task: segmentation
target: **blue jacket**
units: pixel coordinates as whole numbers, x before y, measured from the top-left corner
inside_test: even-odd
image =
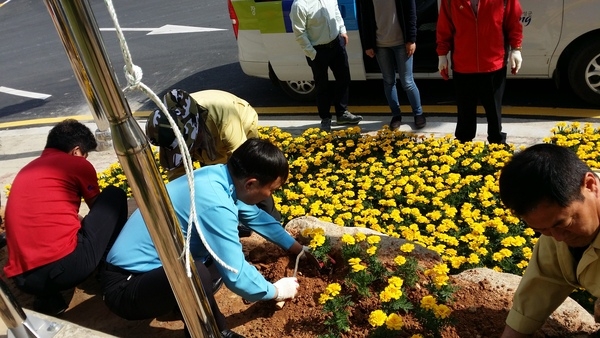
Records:
[[[245,260],[238,234],[238,224],[241,223],[249,227],[261,236],[287,250],[295,243],[295,239],[288,234],[274,218],[254,205],[250,206],[238,200],[233,182],[226,165],[210,165],[194,171],[195,203],[200,228],[206,241],[218,257],[228,265],[238,270],[237,274],[225,269],[215,261],[218,269],[227,287],[235,293],[250,301],[274,299],[277,289],[259,273],[256,268]],[[145,273],[161,266],[161,262],[141,214],[138,208],[130,217],[107,256],[107,262],[133,273]],[[187,232],[187,227],[190,210],[189,192],[186,176],[182,176],[166,185],[166,187],[185,238]],[[209,255],[198,234],[194,228],[191,241],[191,253],[194,259],[202,261]]]
[[[362,46],[364,50],[372,49],[376,49],[376,34],[377,28],[374,10],[374,6],[372,0],[359,0],[357,4],[360,15],[360,30]],[[417,22],[416,5],[415,0],[395,0],[397,15],[403,34],[404,42],[416,42],[417,34]]]

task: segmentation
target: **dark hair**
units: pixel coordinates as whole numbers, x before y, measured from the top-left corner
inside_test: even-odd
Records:
[[[53,127],[49,132],[45,148],[52,148],[60,150],[67,153],[74,149],[75,147],[79,146],[81,151],[86,154],[96,149],[97,145],[96,139],[90,129],[81,123],[73,119],[66,119]]]
[[[557,204],[561,207],[566,207],[574,201],[582,199],[581,189],[585,174],[592,171],[574,152],[567,148],[551,144],[536,144],[514,155],[510,161],[502,169],[499,181],[500,195],[502,202],[517,215],[522,216],[527,214],[544,201]]]
[[[281,177],[283,183],[287,180],[289,173],[289,164],[284,154],[279,148],[268,141],[255,138],[249,138],[233,152],[227,163],[229,169],[233,177],[239,179],[256,178],[261,185],[269,184]]]

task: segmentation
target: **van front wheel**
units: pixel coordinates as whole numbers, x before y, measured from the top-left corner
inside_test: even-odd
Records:
[[[279,85],[286,94],[295,100],[302,101],[314,101],[316,97],[316,93],[314,81],[307,81],[303,80],[301,81],[279,81]]]
[[[589,103],[596,105],[600,105],[600,40],[587,44],[582,48],[572,57],[568,67],[568,76],[571,87],[575,94]]]

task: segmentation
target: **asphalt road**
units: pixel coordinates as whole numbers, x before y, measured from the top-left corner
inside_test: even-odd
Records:
[[[249,77],[243,74],[237,60],[237,48],[228,13],[226,0],[180,0],[168,2],[149,0],[142,2],[118,1],[114,5],[134,61],[144,72],[143,82],[160,95],[170,88],[183,88],[189,91],[208,89],[223,89],[244,98],[257,107],[279,107],[312,106],[313,102],[298,102],[289,98],[268,80]],[[11,1],[0,7],[0,82],[0,123],[46,117],[57,117],[87,114],[89,109],[76,80],[66,54],[43,1],[35,0]],[[582,102],[569,92],[557,90],[552,80],[510,80],[507,84],[504,104],[510,106],[520,106],[599,109]],[[103,0],[91,0],[94,14],[101,30],[106,51],[121,86],[125,88],[126,82],[122,69],[124,64],[115,32],[107,29],[114,28]],[[454,105],[453,81],[431,80],[417,80],[424,105]],[[353,83],[351,87],[351,106],[386,105],[380,80]],[[153,29],[173,25],[219,29],[214,31],[189,33],[148,35]],[[141,93],[126,94],[132,110],[150,110],[154,106]],[[50,95],[44,99],[8,94],[6,88]],[[401,94],[402,104],[407,104],[406,98]]]

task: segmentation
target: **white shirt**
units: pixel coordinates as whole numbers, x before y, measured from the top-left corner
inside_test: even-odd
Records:
[[[312,46],[326,44],[334,40],[341,34],[345,34],[346,30],[345,25],[340,13],[337,0],[295,0],[290,11],[290,18],[295,36],[297,41],[305,53],[311,60],[314,59],[317,52]]]

